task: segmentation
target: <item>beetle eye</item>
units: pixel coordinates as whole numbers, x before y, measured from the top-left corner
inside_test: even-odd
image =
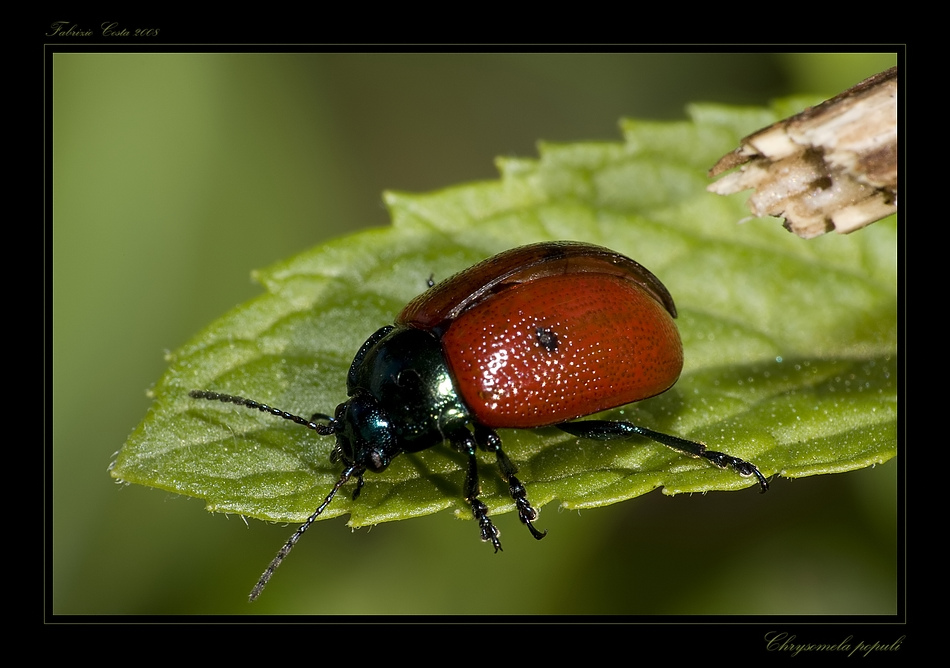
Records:
[[[390,465],[388,459],[384,458],[378,450],[372,449],[367,452],[366,461],[365,463],[367,468],[375,472],[380,472]]]
[[[337,434],[337,447],[340,451],[340,456],[347,465],[357,464],[375,472],[381,471],[388,466],[392,456],[398,452],[395,432],[385,412],[380,408],[376,399],[365,393],[358,393],[343,405],[342,418],[342,428]]]

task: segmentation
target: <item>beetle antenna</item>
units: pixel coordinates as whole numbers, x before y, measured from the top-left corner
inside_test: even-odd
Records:
[[[342,486],[355,474],[362,480],[363,468],[355,465],[347,468],[343,471],[340,478],[322,503],[308,519],[296,530],[282,547],[263,573],[249,595],[249,601],[253,602],[260,595],[275,571],[300,538],[330,503]]]
[[[201,390],[191,390],[188,395],[195,399],[202,399],[232,403],[261,411],[281,418],[290,420],[296,423],[312,429],[321,435],[333,435],[336,431],[333,420],[330,416],[320,413],[316,413],[309,419],[304,418],[288,412],[243,397]],[[331,422],[325,425],[314,422],[315,419],[327,419]]]
[[[340,425],[330,416],[317,412],[309,419],[239,396],[200,390],[191,390],[188,395],[193,398],[231,403],[274,415],[294,422],[312,429],[321,435],[334,435]],[[300,538],[327,507],[341,487],[355,474],[359,479],[358,491],[362,485],[364,468],[356,465],[352,465],[345,468],[339,479],[321,504],[293,534],[283,546],[264,572],[250,593],[248,601],[254,601],[261,593],[275,571]],[[330,422],[326,424],[315,423],[316,419],[326,419]]]

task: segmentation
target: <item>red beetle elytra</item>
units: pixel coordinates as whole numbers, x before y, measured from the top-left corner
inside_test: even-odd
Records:
[[[293,546],[353,475],[358,479],[352,499],[359,497],[365,471],[382,472],[399,453],[421,451],[446,441],[469,457],[464,496],[478,522],[482,539],[501,549],[498,533],[479,494],[476,448],[494,452],[522,521],[537,540],[546,536],[532,525],[537,516],[495,429],[555,426],[577,437],[600,440],[644,436],[690,456],[704,458],[720,468],[731,467],[742,476],[755,476],[764,493],[769,484],[754,464],[726,454],[707,450],[704,444],[657,432],[623,421],[571,420],[654,396],[674,385],[683,365],[682,345],[674,321],[676,309],[668,290],[653,274],[633,260],[603,247],[577,242],[545,242],[518,248],[496,255],[434,286],[407,305],[392,324],[381,328],[364,343],[355,356],[347,377],[347,400],[338,406],[333,417],[317,412],[309,420],[245,398],[208,391],[191,391],[190,397],[234,403],[287,419],[337,439],[330,460],[344,464],[341,476],[319,507],[283,546],[249,595],[254,601]]]

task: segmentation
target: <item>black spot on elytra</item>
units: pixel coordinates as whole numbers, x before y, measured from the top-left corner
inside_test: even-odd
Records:
[[[538,326],[536,329],[536,340],[540,346],[549,352],[555,352],[558,348],[560,342],[556,333],[549,328]]]

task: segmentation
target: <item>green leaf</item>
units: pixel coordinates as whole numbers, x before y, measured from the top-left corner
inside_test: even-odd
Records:
[[[774,218],[735,224],[748,216],[742,195],[724,198],[706,192],[706,170],[746,134],[779,118],[774,110],[698,105],[690,109],[692,121],[673,123],[624,121],[624,143],[542,144],[538,160],[500,159],[500,180],[463,185],[424,195],[386,193],[393,227],[357,234],[308,251],[254,274],[267,292],[218,320],[169,357],[170,368],[153,389],[154,404],[121,451],[110,472],[115,478],[205,499],[209,510],[280,521],[302,521],[318,506],[338,478],[341,466],[328,460],[334,441],[287,421],[238,406],[189,399],[188,390],[203,389],[245,396],[306,417],[316,411],[330,413],[344,397],[347,368],[361,343],[425,288],[430,275],[439,280],[504,249],[542,240],[571,239],[602,244],[635,258],[660,277],[676,298],[687,365],[678,383],[663,395],[599,416],[626,419],[660,431],[704,441],[714,448],[756,463],[765,474],[795,477],[852,470],[886,461],[896,455],[897,252],[894,218],[847,237],[827,236],[806,242],[785,232]],[[570,508],[596,507],[625,500],[661,487],[668,493],[742,489],[755,483],[641,439],[604,443],[581,440],[554,429],[502,431],[502,437],[536,508],[555,500]],[[369,474],[358,502],[340,493],[322,518],[348,513],[353,527],[454,509],[461,518],[471,516],[462,497],[465,458],[447,445],[398,457],[382,475]],[[515,508],[489,454],[482,459],[482,498],[495,515]]]

